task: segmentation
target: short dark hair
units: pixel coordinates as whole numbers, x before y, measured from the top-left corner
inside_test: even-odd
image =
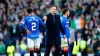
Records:
[[[64,14],[69,10],[68,8],[64,8],[62,11],[63,15]]]
[[[56,7],[55,5],[50,5],[49,8]]]
[[[39,9],[33,8],[33,12],[36,13],[36,9],[37,10]]]
[[[27,13],[31,14],[33,12],[32,8],[28,8],[27,11]]]

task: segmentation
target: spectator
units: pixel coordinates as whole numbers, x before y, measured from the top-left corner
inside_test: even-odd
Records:
[[[9,44],[10,39],[11,41],[11,36],[12,32],[11,34],[12,30],[11,24],[9,20],[8,19],[6,24],[5,27],[3,34],[4,35],[4,39],[3,39],[7,47]]]
[[[97,48],[97,51],[96,56],[99,56],[100,54],[100,43]]]
[[[72,53],[73,56],[77,56],[78,52],[79,52],[79,48],[80,44],[78,41],[76,44],[76,41],[74,41]]]
[[[9,46],[7,48],[7,52],[8,56],[14,56],[15,48],[12,42],[9,42]]]
[[[99,51],[100,41],[99,42],[98,38],[95,38],[93,41],[93,48],[95,55],[95,56],[99,55]]]
[[[93,49],[91,47],[92,43],[90,42],[92,42],[92,38],[88,37],[87,44],[87,52],[89,53],[93,53]]]
[[[12,38],[11,38],[14,43],[15,41],[14,46],[16,45],[16,40],[20,41],[21,40],[20,36],[21,38],[21,29],[19,25],[17,24],[20,23],[16,20],[14,20],[14,24],[12,24],[12,28],[13,26],[12,31]]]
[[[80,46],[81,52],[81,56],[88,56],[87,53],[87,45],[85,40],[83,38],[80,42]]]
[[[3,55],[7,54],[6,53],[6,45],[2,42],[4,41],[0,40],[0,56]]]
[[[3,39],[4,38],[1,26],[1,23],[0,25],[0,39]]]
[[[27,46],[24,40],[22,40],[19,48],[19,53],[20,51],[21,56],[24,56],[27,51]]]

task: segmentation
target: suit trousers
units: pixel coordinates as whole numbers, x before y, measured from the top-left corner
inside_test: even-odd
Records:
[[[61,56],[59,54],[61,49],[61,45],[59,44],[48,44],[47,43],[46,48],[45,56],[49,56],[50,54],[50,53],[52,46],[55,46],[55,51],[53,52],[53,56]]]

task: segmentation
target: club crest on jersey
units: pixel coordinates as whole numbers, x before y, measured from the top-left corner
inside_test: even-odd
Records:
[[[65,22],[68,23],[70,22]]]
[[[24,24],[25,24],[24,19],[22,19],[21,23]]]

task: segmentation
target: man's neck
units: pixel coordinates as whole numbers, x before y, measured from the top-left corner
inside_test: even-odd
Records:
[[[56,15],[52,13],[50,13],[53,15]]]
[[[27,14],[30,16],[34,15],[32,12],[31,14]]]

